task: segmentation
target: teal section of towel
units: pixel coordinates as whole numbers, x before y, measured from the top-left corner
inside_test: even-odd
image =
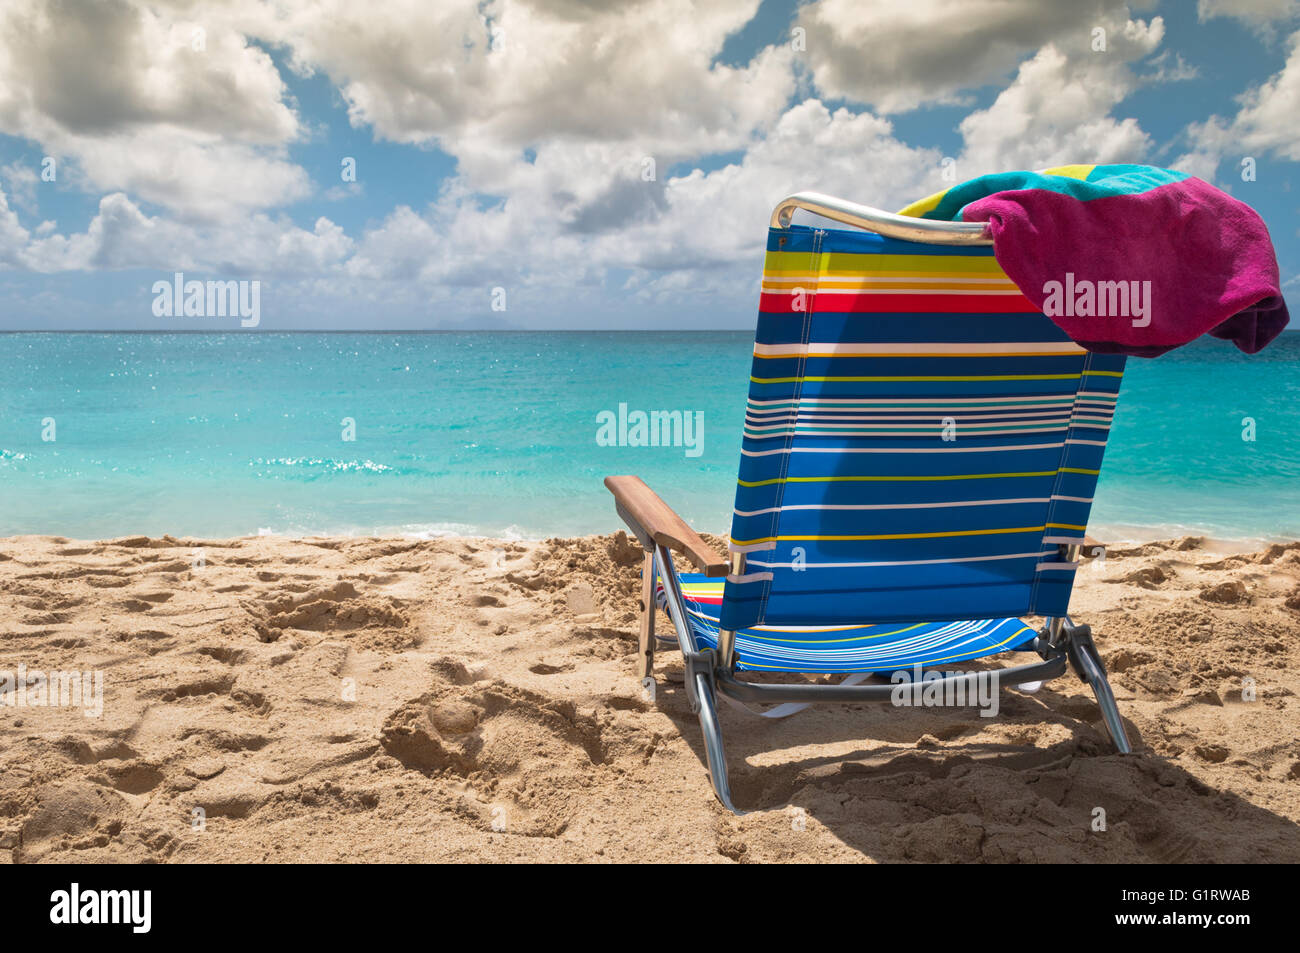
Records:
[[[980,176],[949,189],[936,206],[921,217],[942,220],[961,221],[963,209],[971,203],[999,192],[1032,189],[1042,189],[1071,196],[1083,202],[1104,197],[1142,193],[1161,186],[1185,180],[1189,176],[1185,173],[1148,166],[1127,164],[1097,165],[1084,179],[1029,171],[1014,171]]]

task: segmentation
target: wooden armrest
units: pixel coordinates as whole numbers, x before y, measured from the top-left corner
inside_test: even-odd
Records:
[[[719,555],[638,477],[630,475],[608,476],[603,482],[614,496],[621,515],[645,545],[647,539],[686,555],[702,573],[711,577],[726,576],[729,562]]]

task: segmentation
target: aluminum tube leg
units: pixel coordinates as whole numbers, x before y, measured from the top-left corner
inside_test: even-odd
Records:
[[[704,738],[709,773],[715,793],[722,805],[733,814],[740,815],[744,813],[738,810],[732,801],[722,737],[718,722],[713,687],[703,673],[695,675],[695,690],[699,703],[699,718]]]

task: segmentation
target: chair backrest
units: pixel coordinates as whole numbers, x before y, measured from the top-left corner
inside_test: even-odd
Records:
[[[725,583],[720,627],[732,630],[760,623],[801,625],[982,619],[1034,613],[1050,617],[1066,613],[1076,565],[1066,561],[1063,546],[1082,542],[1124,364],[1124,356],[1090,353],[1076,345],[1017,290],[985,246],[954,247],[897,240],[862,231],[790,226],[769,232],[731,540],[732,550],[746,553],[746,573]]]

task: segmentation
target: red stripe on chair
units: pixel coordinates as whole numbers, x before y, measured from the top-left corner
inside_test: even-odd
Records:
[[[821,295],[821,302],[813,309],[819,313],[915,313],[919,312],[942,313],[1039,313],[1039,309],[1023,295],[1002,295],[955,294],[945,295],[908,294],[857,294],[828,292]],[[792,297],[788,294],[763,293],[760,297],[760,312],[774,314],[791,314]]]

